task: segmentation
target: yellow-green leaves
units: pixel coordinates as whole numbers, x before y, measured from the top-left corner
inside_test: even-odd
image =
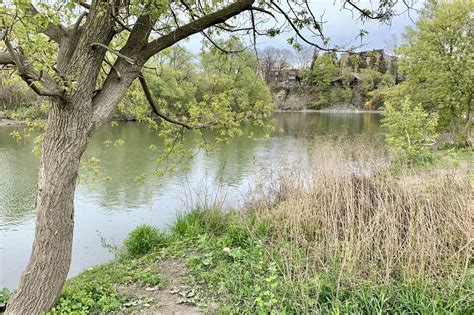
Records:
[[[178,123],[176,124],[153,116],[151,108],[146,100],[138,83],[134,82],[120,106],[120,111],[127,116],[131,116],[148,125],[151,132],[157,132],[162,145],[150,147],[150,154],[156,151],[159,155],[156,162],[157,166],[155,175],[162,176],[183,167],[200,151],[209,152],[215,143],[227,143],[231,138],[243,136],[242,125],[253,124],[263,127],[267,136],[275,130],[272,122],[268,117],[274,108],[269,90],[256,73],[257,64],[255,55],[247,51],[237,55],[226,55],[216,48],[212,48],[200,54],[203,71],[199,71],[192,61],[194,56],[177,46],[160,54],[153,62],[149,62],[147,66],[156,68],[156,71],[145,71],[146,79],[152,93],[154,102],[161,114]],[[197,133],[199,137],[193,137],[193,144],[185,144],[185,133]],[[237,48],[242,45],[234,39],[230,43],[223,42],[224,47]]]
[[[422,109],[421,104],[413,104],[408,97],[400,104],[396,104],[388,102],[385,107],[384,113],[383,126],[387,129],[386,138],[386,142],[390,150],[394,155],[396,162],[411,165],[422,163],[426,161],[429,151],[429,147],[436,138],[436,132],[437,120],[435,116],[430,115]]]
[[[425,110],[432,113],[437,113],[439,117],[439,132],[452,132],[457,138],[456,143],[464,146],[470,137],[469,118],[472,114],[472,100],[474,81],[474,21],[473,17],[474,1],[454,0],[440,2],[424,10],[415,28],[408,30],[405,35],[405,44],[401,46],[398,52],[401,56],[400,68],[406,79],[404,83],[398,86],[394,94],[398,97],[399,102],[408,94],[415,103],[420,103]]]

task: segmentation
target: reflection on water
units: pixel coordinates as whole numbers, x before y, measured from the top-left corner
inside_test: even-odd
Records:
[[[234,139],[228,144],[219,146],[216,150],[208,155],[200,153],[187,168],[169,177],[158,178],[147,175],[141,184],[134,179],[143,174],[152,174],[156,167],[156,160],[159,154],[160,140],[157,135],[141,125],[134,123],[122,123],[115,127],[107,126],[98,131],[91,141],[85,157],[95,156],[101,160],[100,167],[103,176],[110,176],[113,180],[97,182],[92,190],[84,181],[77,186],[75,201],[76,208],[73,257],[70,275],[76,274],[83,269],[108,260],[113,256],[101,246],[101,237],[111,243],[120,244],[128,233],[139,224],[152,224],[164,229],[171,223],[189,195],[189,187],[202,187],[203,180],[213,187],[221,185],[228,189],[229,200],[237,201],[243,192],[249,189],[249,180],[259,169],[273,167],[304,156],[307,141],[314,135],[347,133],[352,134],[366,134],[376,137],[380,131],[380,118],[379,114],[363,113],[275,113],[277,128],[284,131],[273,135],[269,140],[251,141],[245,136]],[[8,135],[16,127],[0,127],[0,231],[2,235],[0,242],[0,288],[6,286],[12,289],[16,285],[29,257],[34,231],[34,211],[36,176],[38,161],[31,152],[32,146],[31,141],[19,145]],[[124,139],[125,145],[115,148],[107,148],[103,141]],[[245,132],[263,136],[263,131],[253,127],[245,127]],[[194,135],[190,133],[185,141],[191,146]],[[153,143],[159,150],[152,152],[149,148]]]

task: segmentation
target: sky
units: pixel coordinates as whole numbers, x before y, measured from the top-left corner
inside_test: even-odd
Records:
[[[341,8],[342,0],[310,0],[312,10],[318,19],[320,15],[324,12],[323,19],[326,23],[322,26],[325,36],[330,37],[330,42],[334,45],[341,45],[345,47],[360,45],[360,38],[356,37],[361,29],[368,31],[368,35],[364,37],[362,50],[369,50],[387,47],[393,36],[397,37],[399,43],[401,35],[405,30],[407,26],[413,26],[417,16],[415,11],[411,11],[409,16],[406,12],[399,16],[395,16],[389,25],[380,23],[379,21],[368,21],[364,23],[357,21],[357,17],[356,13]],[[292,35],[291,30],[274,38],[259,36],[257,40],[257,47],[261,49],[268,46],[291,49],[291,47],[287,42],[288,37]],[[202,35],[195,35],[183,45],[194,52],[198,52],[201,46]],[[371,5],[369,0],[360,0],[356,3],[361,7],[367,8]],[[397,5],[397,9],[400,13],[407,8],[403,5]],[[423,0],[418,0],[416,7],[420,8],[423,4]],[[303,30],[302,33],[308,35],[308,39],[311,32]],[[275,23],[266,23],[271,27]],[[281,15],[278,20],[283,21]],[[377,0],[371,1],[376,4]]]

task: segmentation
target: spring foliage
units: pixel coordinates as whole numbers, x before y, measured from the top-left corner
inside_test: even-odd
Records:
[[[466,145],[469,141],[471,131],[470,124],[472,108],[472,100],[474,92],[474,74],[473,70],[474,62],[474,21],[473,17],[474,7],[474,2],[467,0],[455,0],[451,1],[444,1],[426,8],[417,23],[415,28],[409,28],[405,34],[405,44],[400,47],[398,52],[401,57],[399,66],[406,79],[404,83],[397,86],[397,97],[399,102],[408,94],[413,102],[421,105],[423,109],[430,113],[436,113],[439,117],[438,132],[449,131],[454,135],[456,144]]]
[[[436,137],[436,133],[437,119],[425,112],[420,104],[415,104],[407,97],[399,106],[390,102],[386,104],[384,113],[383,126],[387,129],[386,138],[386,142],[390,151],[394,154],[397,162],[412,165],[427,161],[429,151],[428,146]]]

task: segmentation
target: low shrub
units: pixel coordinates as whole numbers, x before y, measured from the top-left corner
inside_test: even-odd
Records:
[[[424,164],[431,161],[430,152],[428,145],[436,139],[437,135],[436,133],[437,119],[424,111],[420,104],[413,104],[408,97],[400,104],[395,104],[391,102],[387,102],[384,111],[383,127],[386,128],[386,142],[395,159],[395,163],[410,166]]]
[[[4,287],[0,292],[0,312],[2,312],[5,310],[6,304],[7,303],[10,296],[10,291],[7,289],[9,288]]]
[[[154,248],[158,246],[163,245],[166,239],[165,235],[159,231],[156,227],[149,226],[144,224],[139,226],[130,233],[124,242],[126,253],[132,256],[138,256],[143,255],[150,252]]]

